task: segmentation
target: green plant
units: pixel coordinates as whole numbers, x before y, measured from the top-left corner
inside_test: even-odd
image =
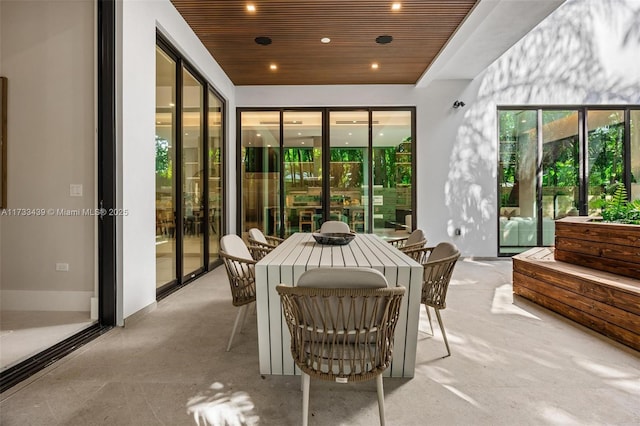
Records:
[[[602,207],[602,214],[603,221],[630,224],[636,224],[640,225],[640,200],[628,201],[626,189],[624,185],[617,185],[614,193],[610,200],[604,200]]]

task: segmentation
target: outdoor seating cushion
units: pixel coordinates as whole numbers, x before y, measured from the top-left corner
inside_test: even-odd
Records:
[[[251,260],[253,259],[246,245],[242,239],[238,236],[234,234],[229,234],[222,237],[220,241],[220,248],[226,253],[232,256],[243,259]]]
[[[326,267],[324,268],[317,268],[308,270],[301,275],[297,283],[299,287],[328,288],[384,288],[388,287],[388,282],[382,273],[372,268],[334,268]]]

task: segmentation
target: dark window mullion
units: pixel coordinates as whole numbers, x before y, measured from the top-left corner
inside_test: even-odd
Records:
[[[373,184],[374,178],[373,176],[375,168],[373,161],[373,111],[370,107],[368,110],[368,158],[367,160],[369,165],[368,182],[369,190],[367,195],[369,208],[367,213],[368,217],[368,227],[367,232],[371,232],[375,229],[374,224],[374,218],[373,214],[374,208],[373,201],[374,189]]]
[[[581,108],[578,110],[579,118],[579,124],[578,129],[579,135],[579,159],[580,163],[579,168],[579,214],[584,216],[588,214],[588,166],[589,161],[588,156],[588,133],[586,108]]]
[[[631,168],[631,122],[631,112],[630,108],[625,108],[624,113],[624,144],[623,148],[624,174],[624,184],[627,190],[628,200],[632,199],[631,198],[631,181],[632,177]]]
[[[285,228],[284,211],[285,213],[285,180],[284,149],[284,111],[282,108],[280,111],[279,142],[280,150],[279,154],[280,160],[279,187],[279,197],[278,201],[279,205],[278,212],[278,220],[274,219],[274,234],[278,235],[280,238],[284,238]],[[276,226],[277,222],[281,224],[279,232],[276,232]]]
[[[536,175],[536,204],[537,202],[536,210],[537,214],[536,227],[536,246],[542,246],[542,236],[543,228],[542,224],[543,218],[543,208],[542,204],[543,200],[543,145],[544,141],[543,128],[543,109],[537,109],[537,136]]]
[[[176,62],[176,91],[175,120],[176,124],[175,145],[176,145],[174,158],[175,166],[175,172],[173,182],[175,201],[175,215],[176,219],[175,226],[176,254],[176,274],[178,286],[185,281],[183,273],[183,252],[184,248],[183,237],[184,226],[183,209],[183,169],[182,165],[183,159],[183,119],[182,115],[183,105],[183,60],[179,57]]]
[[[210,228],[209,205],[209,151],[210,147],[209,128],[209,87],[206,82],[203,86],[203,112],[201,120],[202,125],[203,151],[201,158],[202,162],[202,177],[203,181],[202,188],[203,194],[200,208],[201,214],[201,230],[203,237],[203,263],[205,270],[209,270],[209,232]]]
[[[325,108],[323,112],[322,146],[322,150],[321,154],[323,171],[321,175],[322,183],[321,187],[322,189],[322,217],[320,225],[326,221],[330,214],[330,200],[331,196],[330,191],[330,172],[331,152],[330,129],[331,124],[330,119],[331,110],[329,108]]]

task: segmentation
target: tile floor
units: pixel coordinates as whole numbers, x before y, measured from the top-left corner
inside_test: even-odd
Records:
[[[458,263],[447,300],[449,306],[442,314],[452,348],[452,357],[441,358],[446,352],[439,331],[430,337],[425,311],[421,315],[416,374],[412,379],[384,379],[387,425],[640,425],[640,354],[533,304],[511,294],[511,261],[477,261],[466,259]],[[224,268],[219,268],[159,302],[157,308],[141,318],[104,335],[0,396],[0,424],[5,425],[170,425],[225,424],[297,425],[301,423],[301,394],[299,377],[259,375],[256,324],[248,320],[243,333],[238,335],[230,353],[224,351],[237,309],[232,306]],[[310,425],[372,425],[378,422],[375,382],[345,385],[311,381]]]

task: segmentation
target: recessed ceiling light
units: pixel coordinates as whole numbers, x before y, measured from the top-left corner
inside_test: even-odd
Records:
[[[349,144],[348,140],[346,143],[345,141],[345,145],[348,145]]]
[[[303,134],[300,132],[298,132],[298,136],[301,136]]]
[[[254,4],[247,4],[246,8],[247,10],[247,11],[251,12],[255,12],[256,10],[256,8]]]
[[[271,147],[271,144],[268,144],[267,147]]]
[[[303,145],[306,143],[303,141],[300,143]]]
[[[258,36],[260,37],[256,37],[254,40],[257,44],[265,46],[270,44],[272,43],[272,39],[269,37],[263,36]]]
[[[397,11],[401,9],[401,3],[397,2],[393,2],[391,8],[393,11]]]
[[[353,134],[350,132],[347,134],[350,136]]]
[[[275,70],[277,69],[277,65],[275,64],[271,64],[270,67],[271,70]]]
[[[379,132],[379,136],[383,136],[385,135],[381,132],[380,134]]]
[[[259,133],[256,134],[257,137],[261,137],[261,134]]]
[[[376,63],[372,63],[371,68],[374,69],[374,70],[379,68],[379,65]]]
[[[175,106],[175,104],[173,103],[169,103],[170,108],[171,107]]]
[[[330,43],[331,39],[327,37],[323,37],[321,40],[321,42],[326,44],[329,43]]]

